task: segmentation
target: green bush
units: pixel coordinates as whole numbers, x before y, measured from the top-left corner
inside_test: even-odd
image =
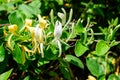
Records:
[[[14,80],[18,79],[19,80],[59,80],[63,79],[64,80],[86,80],[84,79],[93,80],[119,80],[120,78],[119,66],[120,60],[119,50],[120,46],[119,35],[119,30],[120,26],[119,21],[119,15],[118,17],[120,11],[119,6],[120,1],[118,0],[113,1],[113,0],[99,0],[94,1],[90,0],[80,0],[82,1],[76,0],[0,0],[0,58],[0,79],[7,80],[7,79]],[[114,3],[116,6],[112,7]]]

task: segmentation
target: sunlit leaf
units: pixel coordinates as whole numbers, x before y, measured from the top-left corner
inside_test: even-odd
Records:
[[[0,77],[1,80],[8,80],[9,77],[13,69],[10,69],[10,70],[1,74]]]
[[[118,23],[118,16],[114,21],[114,25],[115,27]]]
[[[97,43],[95,50],[96,50],[96,53],[94,53],[98,56],[102,56],[106,54],[106,51],[107,53],[110,48],[106,43],[105,41],[101,40]]]
[[[80,21],[76,24],[78,25],[75,25],[75,32],[78,34],[82,33],[84,30],[84,28],[81,22]]]
[[[83,45],[80,41],[77,41],[75,47],[75,55],[78,57],[84,54],[88,49],[87,47]]]

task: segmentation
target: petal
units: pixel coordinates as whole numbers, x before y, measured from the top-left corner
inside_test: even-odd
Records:
[[[58,43],[59,53],[58,57],[60,57],[62,53],[62,49],[61,44],[59,40],[57,40]]]
[[[56,21],[54,32],[54,36],[57,40],[58,39],[61,37],[62,33],[62,24],[58,21]]]
[[[40,49],[42,58],[44,58],[44,54],[43,47],[43,43],[40,43]]]
[[[26,27],[27,26],[31,26],[32,24],[32,20],[30,19],[26,19],[25,22]]]
[[[9,26],[8,27],[8,28],[11,33],[15,34],[16,30],[17,32],[18,26],[16,25],[11,25]]]
[[[41,28],[45,28],[47,24],[47,22],[48,21],[44,20],[44,18],[42,18],[39,14],[38,16],[40,27]]]
[[[39,26],[39,24],[38,24],[35,29],[35,37],[38,42],[42,43],[43,41],[43,37],[42,39],[43,35],[42,30]]]

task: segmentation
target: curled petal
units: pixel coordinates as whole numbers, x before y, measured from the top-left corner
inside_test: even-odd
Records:
[[[40,43],[40,49],[42,58],[44,58],[44,54],[43,47],[43,43]]]
[[[58,21],[57,20],[55,24],[54,35],[55,39],[60,39],[60,38],[62,34],[62,24]]]
[[[11,44],[11,39],[13,35],[14,34],[11,34],[8,39],[8,40],[7,44],[10,49],[13,50],[13,48]]]

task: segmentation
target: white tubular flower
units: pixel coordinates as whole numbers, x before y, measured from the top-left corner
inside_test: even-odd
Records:
[[[39,24],[38,24],[35,29],[35,37],[38,42],[41,43],[43,42],[43,37],[42,39],[43,35],[42,30],[39,26]]]
[[[62,24],[58,21],[57,20],[55,24],[54,35],[55,39],[60,39],[60,38],[62,34]]]
[[[42,58],[44,58],[43,43],[43,34],[42,30],[44,29],[40,28],[40,25],[38,24],[35,29],[35,37],[38,43],[39,43],[41,54]]]
[[[57,20],[55,24],[54,35],[55,39],[57,42],[59,50],[59,54],[58,57],[60,57],[62,53],[61,43],[60,42],[60,38],[62,34],[62,24],[58,21]]]

